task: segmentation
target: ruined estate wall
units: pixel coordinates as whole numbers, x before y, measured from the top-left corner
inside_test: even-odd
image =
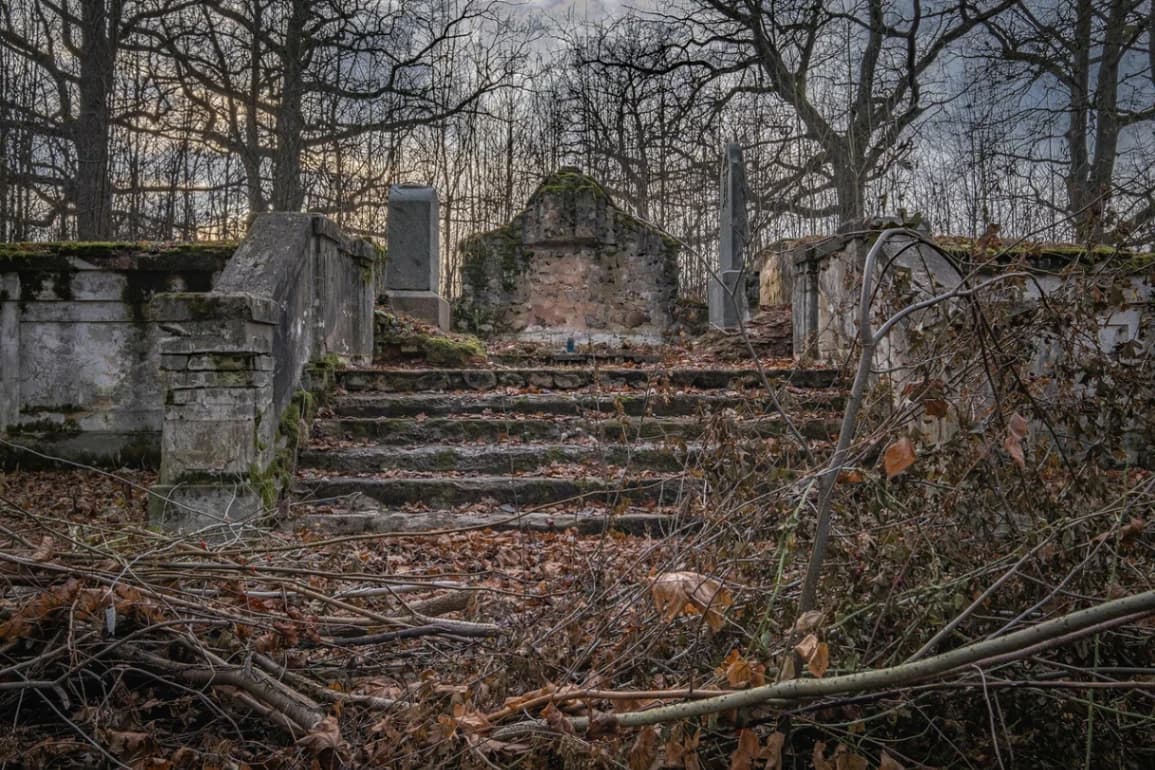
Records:
[[[171,291],[198,293],[211,290],[236,244],[49,243],[0,245],[0,434],[8,441],[48,455],[101,465],[143,464],[155,466],[159,460],[163,404],[158,341],[163,334],[148,309],[153,294]],[[5,465],[27,467],[48,463],[45,458],[7,446],[0,446],[0,461]]]
[[[908,314],[877,343],[871,377],[878,392],[932,441],[949,440],[961,426],[971,431],[988,424],[1000,405],[991,378],[1012,369],[1031,389],[1031,412],[1048,416],[1031,422],[1030,433],[1077,457],[1099,450],[1119,462],[1155,463],[1151,438],[1155,425],[1155,392],[1149,372],[1155,347],[1155,275],[1149,255],[1053,249],[1005,255],[954,253],[900,231],[883,245],[871,283],[870,318],[875,331],[900,311],[959,287],[970,288],[998,278],[973,300],[949,299]],[[780,274],[790,269],[795,357],[837,366],[852,363],[859,354],[857,329],[864,260],[882,228],[863,227],[859,232],[800,243],[788,258],[769,267]],[[976,326],[973,302],[983,314],[987,337]],[[997,347],[990,342],[990,332],[1000,338]]]
[[[306,367],[338,359],[366,362],[372,357],[376,251],[368,242],[346,236],[330,221],[318,215],[272,212],[258,217],[211,292],[203,294],[171,293],[155,295],[150,311],[168,333],[160,343],[163,386],[162,463],[150,505],[152,522],[167,529],[188,531],[245,521],[273,508],[292,471],[298,441],[307,422],[310,402]]]
[[[678,244],[673,238],[619,210],[596,181],[572,168],[563,168],[543,181],[522,212],[503,228],[466,239],[460,246],[463,269],[462,296],[456,308],[456,327],[482,334],[512,334],[525,337],[577,336],[581,339],[645,338],[658,339],[672,323],[678,283]]]

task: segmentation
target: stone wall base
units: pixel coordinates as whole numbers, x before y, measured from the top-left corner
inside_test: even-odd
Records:
[[[249,483],[240,481],[232,485],[218,484],[155,485],[150,488],[149,509],[149,524],[165,532],[190,533],[211,528],[225,528],[231,525],[251,521],[260,515],[265,506],[260,492]]]
[[[443,331],[450,331],[450,308],[448,302],[439,295],[431,291],[413,291],[387,290],[385,296],[390,307],[395,310],[431,324],[435,324]]]

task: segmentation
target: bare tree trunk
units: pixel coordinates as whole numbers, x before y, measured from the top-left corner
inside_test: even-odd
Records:
[[[281,100],[276,111],[276,146],[274,150],[272,206],[275,211],[300,211],[304,201],[301,173],[302,134],[304,127],[302,112],[304,53],[303,29],[309,18],[308,0],[293,0],[282,55],[283,79]]]
[[[73,183],[73,201],[76,211],[77,235],[80,240],[106,240],[112,235],[112,192],[109,175],[109,146],[111,131],[109,98],[112,88],[116,50],[114,29],[119,23],[119,1],[113,4],[114,13],[110,14],[104,0],[84,0],[82,7],[82,36],[79,78],[78,82],[79,108],[72,129],[77,161],[77,176]]]

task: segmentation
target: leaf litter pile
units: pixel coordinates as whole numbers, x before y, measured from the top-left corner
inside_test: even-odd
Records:
[[[746,507],[722,519],[700,516],[696,527],[669,538],[471,530],[424,536],[323,537],[309,532],[254,534],[243,543],[189,543],[144,529],[146,473],[24,472],[0,476],[3,601],[0,605],[0,704],[10,727],[0,739],[0,758],[6,767],[378,767],[892,768],[991,762],[999,749],[1046,753],[1044,737],[1069,732],[1086,718],[1085,699],[1068,700],[1060,687],[1097,661],[1098,703],[1128,717],[1099,725],[1103,739],[1135,742],[1152,736],[1155,669],[1128,688],[1110,689],[1116,672],[1154,658],[1150,623],[1028,665],[1038,690],[1014,687],[1016,659],[989,673],[966,671],[909,688],[779,701],[631,728],[629,719],[660,707],[765,688],[788,676],[810,681],[899,663],[1010,567],[1021,569],[954,631],[957,642],[996,630],[1037,596],[1037,583],[1066,581],[1052,612],[1082,606],[1081,595],[1111,596],[1151,587],[1151,545],[1142,511],[1152,504],[1152,478],[1135,473],[1113,508],[1044,526],[1030,549],[1005,541],[980,564],[967,550],[996,541],[938,526],[926,513],[878,505],[877,495],[902,493],[916,472],[945,473],[904,443],[888,450],[882,463],[846,484],[846,502],[861,506],[857,526],[838,535],[827,586],[842,587],[819,611],[791,618],[803,548],[796,515],[770,521]],[[986,704],[992,697],[1002,710],[1005,733],[990,732]],[[1026,704],[1047,717],[1033,725]]]

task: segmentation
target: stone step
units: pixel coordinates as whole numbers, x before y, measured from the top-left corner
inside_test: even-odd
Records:
[[[449,530],[480,528],[500,530],[555,531],[574,529],[581,534],[599,534],[609,531],[618,531],[634,535],[666,536],[696,530],[701,524],[696,518],[679,515],[670,509],[612,511],[607,508],[590,508],[573,511],[512,513],[498,510],[452,510],[404,511],[387,508],[359,510],[317,510],[310,506],[297,505],[294,516],[285,522],[286,527],[294,530],[305,528],[327,535],[336,536],[378,533],[406,533],[419,534]]]
[[[378,417],[447,416],[477,414],[534,414],[579,415],[589,413],[667,416],[690,416],[727,409],[765,414],[774,412],[773,402],[765,397],[728,393],[683,391],[674,393],[530,393],[510,395],[499,393],[411,393],[399,394],[370,392],[336,396],[328,403],[336,416],[365,418]],[[813,409],[840,409],[844,401],[843,393],[831,388],[801,391],[791,390],[780,397],[785,405]]]
[[[701,419],[672,417],[587,419],[578,417],[532,418],[516,419],[499,417],[415,418],[337,418],[316,420],[312,429],[313,440],[358,440],[391,445],[422,445],[469,441],[500,442],[504,441],[549,442],[602,440],[611,441],[651,441],[666,438],[692,439],[701,435],[708,428]],[[785,431],[785,424],[777,416],[764,416],[757,419],[736,421],[735,429],[741,435],[767,437],[782,435]],[[795,419],[796,426],[807,439],[826,440],[838,431],[838,420],[831,418]]]
[[[561,478],[534,476],[482,476],[418,478],[340,477],[296,480],[293,491],[300,502],[327,502],[368,498],[386,506],[417,504],[433,507],[444,507],[483,502],[537,506],[564,502],[653,503],[657,505],[670,505],[679,501],[685,493],[698,489],[701,485],[697,480],[676,475],[649,478]]]
[[[393,470],[412,472],[455,472],[485,474],[508,474],[537,470],[552,465],[602,465],[611,467],[676,472],[697,459],[701,450],[696,444],[682,448],[657,444],[609,444],[602,446],[591,444],[550,444],[455,445],[441,444],[404,448],[392,446],[368,446],[328,449],[305,449],[299,456],[298,469],[332,473],[371,473]]]
[[[762,379],[754,367],[730,368],[643,368],[558,366],[533,368],[445,369],[414,368],[348,369],[336,372],[336,383],[347,391],[416,392],[463,390],[482,391],[503,387],[573,390],[594,385],[605,387],[639,387],[662,384],[675,388],[736,389],[762,387]],[[837,371],[829,369],[790,369],[775,368],[764,370],[771,383],[788,383],[797,387],[818,388],[830,387],[837,382]]]

